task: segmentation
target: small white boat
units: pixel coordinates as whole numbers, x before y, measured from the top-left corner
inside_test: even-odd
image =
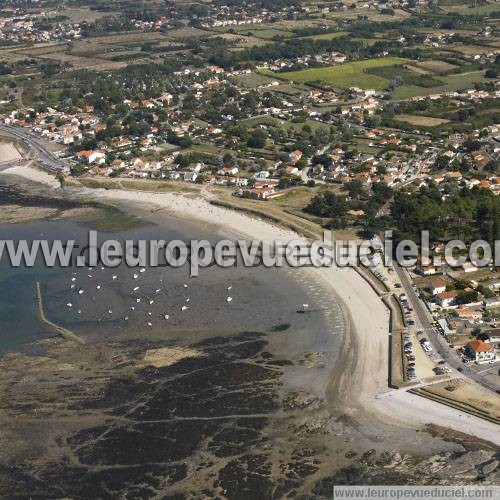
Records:
[[[188,309],[188,306],[182,306],[181,309],[181,311],[184,311]]]
[[[110,308],[108,311],[109,314],[112,314],[112,310]]]
[[[99,286],[98,284],[96,287],[97,290],[100,290],[101,288],[100,284]]]
[[[114,280],[118,279],[117,278],[117,275],[113,275],[112,278]]]
[[[82,312],[80,309],[76,312],[79,314],[83,313]]]
[[[233,300],[232,297],[227,297],[226,301],[229,303]]]
[[[137,273],[136,275],[135,273],[133,276],[133,279],[137,279],[138,277]]]
[[[152,312],[148,312],[148,315],[151,316],[152,316]]]
[[[139,290],[139,288],[141,287],[137,286],[135,287],[134,287],[133,291],[135,291]]]
[[[81,296],[84,292],[84,290],[79,290],[78,292]]]
[[[105,269],[102,265],[101,268],[101,270],[104,270]]]
[[[189,286],[186,284],[184,284],[183,287],[186,288]]]
[[[165,320],[168,320],[169,319],[169,315],[167,314],[165,314],[164,317]]]
[[[71,308],[73,306],[71,302],[69,302],[65,305],[67,305],[67,307]]]
[[[75,288],[75,285],[73,284],[71,284],[70,288],[73,289]]]
[[[141,268],[140,271],[140,273],[143,273],[147,270],[145,268]]]
[[[91,270],[94,268],[90,267],[88,269],[89,271],[93,271]]]
[[[228,291],[232,289],[232,286],[230,286],[228,287],[227,288]]]
[[[154,300],[150,300],[149,303],[150,305],[154,303]]]
[[[128,319],[128,316],[125,316],[124,319],[126,321],[128,321],[129,317]]]
[[[138,297],[136,300],[137,303],[140,303],[141,301],[140,297],[139,299]]]
[[[76,277],[74,277],[70,280],[74,282],[75,280],[76,282]]]
[[[149,322],[146,324],[150,327],[153,325],[151,324],[153,323]]]
[[[90,278],[94,277],[90,274],[88,274],[88,277]]]
[[[155,292],[157,294],[162,290],[160,289],[156,289]]]
[[[131,309],[133,312],[135,310],[135,306],[131,306],[130,310]]]

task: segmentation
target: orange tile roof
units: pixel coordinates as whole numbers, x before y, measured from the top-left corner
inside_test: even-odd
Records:
[[[482,352],[489,352],[493,350],[493,346],[491,344],[478,340],[473,340],[467,344],[467,348],[468,347],[472,350],[477,353]]]

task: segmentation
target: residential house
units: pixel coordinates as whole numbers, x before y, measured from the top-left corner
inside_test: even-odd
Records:
[[[198,177],[198,173],[195,171],[184,172],[184,181],[191,182],[196,182],[196,180]]]
[[[429,286],[429,289],[433,295],[436,295],[442,293],[446,291],[446,283],[443,279],[439,278],[435,278],[437,279],[432,279]]]
[[[97,151],[89,150],[84,151],[80,151],[75,154],[76,159],[80,161],[85,162],[89,164],[95,164],[99,165],[105,163],[105,154],[101,152]]]
[[[455,291],[446,291],[438,294],[437,295],[437,300],[441,307],[446,308],[454,306],[456,303],[457,292]]]
[[[470,262],[465,262],[462,266],[463,271],[466,273],[474,272],[478,271],[478,269],[475,265]]]
[[[233,166],[226,166],[224,167],[223,167],[217,171],[217,175],[226,176],[233,176],[237,174],[239,170],[238,169],[237,167]]]
[[[472,359],[477,363],[485,363],[496,359],[495,349],[492,344],[479,340],[473,340],[466,345],[465,350],[467,356]]]
[[[488,298],[484,299],[483,304],[486,309],[500,307],[500,297],[491,297],[493,298]]]
[[[470,321],[474,321],[482,319],[482,313],[481,311],[477,309],[473,309],[466,307],[458,307],[454,311],[458,318]]]
[[[296,151],[291,152],[289,156],[290,162],[291,163],[294,165],[299,161],[301,160],[303,154],[302,151],[298,150],[294,150]]]
[[[500,328],[495,328],[481,333],[477,338],[486,342],[493,343],[497,344],[500,343]]]
[[[416,269],[415,269],[417,273],[424,276],[431,275],[435,274],[437,272],[435,266],[433,265],[431,260],[427,258],[423,259],[419,258],[416,263]]]

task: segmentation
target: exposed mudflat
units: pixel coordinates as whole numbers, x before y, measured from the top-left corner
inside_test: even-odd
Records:
[[[306,495],[329,498],[332,484],[469,484],[480,479],[486,483],[498,482],[498,452],[493,445],[437,428],[412,434],[392,429],[402,446],[398,449],[389,448],[383,434],[373,435],[374,427],[341,413],[332,414],[323,400],[310,394],[290,391],[284,387],[303,370],[300,360],[288,359],[271,346],[270,337],[281,336],[284,343],[294,332],[281,326],[282,332],[247,332],[225,337],[216,336],[178,347],[167,341],[127,339],[77,346],[55,338],[39,343],[39,355],[7,354],[0,363],[0,491],[9,492],[9,496],[53,498],[140,498],[167,497],[278,498]]]

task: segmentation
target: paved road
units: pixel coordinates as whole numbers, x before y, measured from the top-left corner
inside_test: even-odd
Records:
[[[424,303],[418,296],[412,286],[412,281],[406,270],[393,261],[394,268],[402,285],[419,323],[426,336],[431,342],[435,350],[452,368],[456,369],[461,368],[463,374],[490,390],[496,391],[499,387],[483,377],[480,372],[490,371],[485,369],[476,371],[464,364],[454,350],[449,347],[444,338],[436,333],[433,327],[433,318]],[[489,364],[484,367],[492,368]]]
[[[22,128],[6,125],[0,125],[0,134],[20,140],[26,144],[35,154],[35,159],[39,161],[43,166],[53,171],[61,171],[69,169],[67,163],[49,152],[40,140],[30,132]]]

